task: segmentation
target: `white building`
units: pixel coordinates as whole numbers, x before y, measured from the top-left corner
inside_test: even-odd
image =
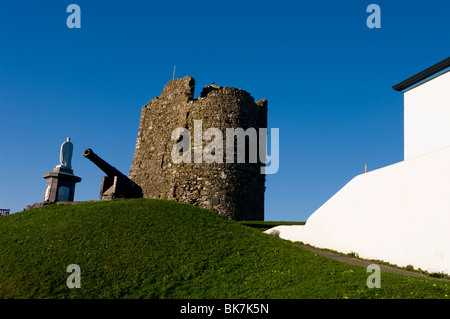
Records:
[[[380,260],[401,266],[409,265],[431,272],[450,273],[450,57],[394,86],[394,89],[404,93],[405,161],[356,176],[308,218],[305,226],[279,226],[268,230],[267,233],[278,231],[281,238],[293,241],[299,241],[321,248],[326,248],[345,253],[355,252],[362,258]]]
[[[450,57],[394,86],[393,88],[404,93],[404,159],[406,160],[450,145]]]

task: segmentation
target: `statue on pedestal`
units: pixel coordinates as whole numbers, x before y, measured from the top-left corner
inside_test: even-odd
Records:
[[[65,142],[61,145],[60,156],[60,160],[61,166],[66,168],[71,169],[71,164],[73,149],[73,145],[70,141],[70,137],[68,137]]]
[[[73,152],[73,145],[70,141],[70,136],[62,144],[60,150],[60,165],[57,165],[52,171],[42,175],[47,181],[44,197],[44,203],[48,204],[60,201],[67,201],[71,202],[74,200],[75,184],[81,181],[81,178],[73,174],[71,163]]]

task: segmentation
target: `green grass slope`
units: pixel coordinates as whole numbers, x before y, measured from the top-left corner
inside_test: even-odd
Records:
[[[367,289],[366,280],[369,275],[364,268],[337,262],[296,247],[289,243],[237,222],[229,221],[210,211],[172,201],[138,199],[61,205],[52,205],[0,218],[0,298],[447,298],[450,294],[450,282],[404,276],[382,272],[380,288]],[[69,275],[65,270],[69,264],[78,264],[81,269],[81,288],[68,289],[66,282]]]

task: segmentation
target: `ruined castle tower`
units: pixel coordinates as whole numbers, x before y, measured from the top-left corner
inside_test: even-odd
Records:
[[[233,163],[226,163],[226,128],[258,129],[267,127],[267,101],[263,99],[255,103],[254,98],[246,91],[239,89],[214,85],[205,86],[198,99],[194,99],[195,80],[191,77],[187,76],[181,79],[176,79],[167,83],[161,95],[152,99],[148,104],[143,106],[141,116],[135,151],[129,177],[143,188],[144,197],[176,200],[216,211],[227,218],[235,220],[264,220],[264,205],[265,175],[260,173],[260,169],[264,164],[259,161],[255,163],[237,163],[236,155]],[[172,139],[172,131],[177,128],[189,129],[191,139],[189,151],[194,152],[194,120],[197,124],[200,119],[202,123],[202,136],[207,128],[219,128],[223,136],[223,163],[207,163],[203,160],[199,163],[194,163],[194,155],[190,163],[174,163],[171,153],[177,141]],[[203,149],[212,140],[202,140]]]

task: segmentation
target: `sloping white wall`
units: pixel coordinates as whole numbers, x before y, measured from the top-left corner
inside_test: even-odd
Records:
[[[450,72],[447,72],[404,93],[404,159],[409,159],[450,145]]]
[[[317,247],[330,249],[345,253],[356,252],[363,258],[381,260],[401,266],[411,265],[431,272],[442,272],[450,274],[450,146],[424,155],[357,176],[346,185],[314,213],[309,218],[304,226],[278,226],[265,232],[279,231],[281,238],[293,241],[300,241]]]

